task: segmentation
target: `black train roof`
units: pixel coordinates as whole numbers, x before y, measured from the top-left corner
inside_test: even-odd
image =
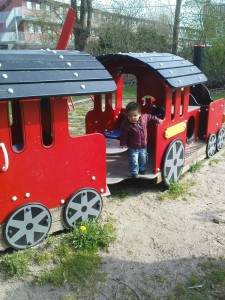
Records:
[[[161,78],[166,82],[173,88],[196,85],[207,81],[206,76],[195,66],[191,62],[180,57],[172,54],[166,53],[154,53],[123,53],[103,55],[98,57],[97,58],[107,69],[108,65],[112,65],[116,63],[121,63],[121,67],[128,60],[134,63],[143,63],[146,67],[151,69],[158,73]]]
[[[6,100],[44,97],[55,96],[63,96],[104,93],[115,91],[116,86],[111,76],[101,63],[95,58],[89,54],[77,51],[57,50],[0,50],[0,100]]]

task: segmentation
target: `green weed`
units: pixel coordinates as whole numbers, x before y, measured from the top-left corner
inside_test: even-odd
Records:
[[[187,200],[185,196],[188,194],[188,190],[193,186],[196,184],[194,180],[190,180],[185,183],[175,182],[171,182],[167,190],[159,195],[158,199],[161,201],[165,200],[166,199],[177,199],[178,197],[182,197],[182,200],[186,201]]]
[[[30,250],[22,250],[24,251],[19,251],[15,252],[12,254],[5,254],[1,260],[0,265],[1,272],[4,273],[5,277],[9,278],[12,277],[27,277],[29,273],[29,264],[31,259],[31,255],[32,251]]]
[[[111,198],[112,200],[116,200],[120,199],[119,200],[123,201],[131,196],[132,193],[130,191],[124,190],[119,190],[115,191],[115,192]]]
[[[102,261],[97,252],[101,250],[107,251],[111,243],[115,241],[116,235],[112,220],[111,219],[103,224],[99,222],[89,220],[78,225],[72,230],[57,237],[49,239],[41,245],[41,249],[32,249],[14,252],[13,254],[7,254],[2,257],[0,261],[0,269],[7,278],[12,277],[17,277],[21,278],[32,274],[30,270],[33,265],[44,266],[35,276],[34,283],[39,284],[46,284],[48,283],[56,285],[71,284],[76,285],[79,291],[88,285],[93,292],[98,282],[104,279],[105,274],[101,271]]]
[[[212,166],[218,164],[220,161],[221,163],[221,160],[217,158],[214,158],[209,161],[209,165]]]
[[[167,191],[159,195],[159,200],[165,200],[166,198],[170,198],[175,199],[181,196],[187,192],[187,187],[184,185],[178,182],[171,182],[169,186]]]
[[[189,170],[191,173],[195,173],[200,170],[203,164],[203,163],[204,162],[201,161],[197,162],[191,165]]]
[[[79,226],[75,227],[73,231],[67,235],[67,244],[74,248],[75,249],[86,250],[87,252],[91,252],[95,253],[100,249],[107,251],[110,244],[115,241],[115,229],[111,221],[102,225],[96,221],[87,221],[82,223]]]
[[[91,253],[84,253],[80,252],[74,253],[70,252],[70,255],[61,258],[60,262],[49,270],[45,270],[38,274],[35,280],[35,284],[52,284],[57,286],[67,284],[79,286],[80,290],[82,286],[82,288],[89,287],[89,289],[93,283],[93,287],[98,281],[103,281],[105,273],[101,272],[102,261],[100,257]]]
[[[209,298],[205,295],[211,296],[210,299],[223,299],[224,295],[225,275],[225,260],[220,260],[219,262],[211,259],[199,264],[200,267],[203,274],[199,275],[193,274],[189,277],[185,283],[178,283],[176,287],[174,295],[175,299],[182,300],[204,300]],[[219,297],[222,295],[222,298]]]
[[[32,258],[35,264],[40,266],[43,265],[44,265],[50,262],[51,260],[51,252],[47,250],[43,250],[45,251],[38,252],[34,252]]]

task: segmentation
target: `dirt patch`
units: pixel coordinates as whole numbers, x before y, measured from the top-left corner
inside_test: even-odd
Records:
[[[83,299],[157,299],[169,299],[168,297],[178,282],[182,282],[193,273],[201,273],[199,263],[211,258],[219,260],[224,258],[225,238],[225,186],[224,182],[225,168],[225,151],[223,151],[210,160],[205,160],[201,169],[194,174],[188,173],[181,179],[181,183],[196,182],[184,195],[175,200],[169,199],[159,202],[159,196],[162,191],[163,187],[143,180],[131,180],[113,187],[112,195],[116,194],[118,190],[125,190],[130,196],[122,200],[115,197],[107,199],[104,204],[103,218],[109,217],[114,219],[117,230],[117,242],[111,246],[108,253],[103,253],[104,267],[107,273],[105,282],[100,284],[97,296]],[[63,299],[64,295],[74,294],[70,287],[54,288],[50,286],[40,287],[32,287],[28,281],[12,280],[5,281],[1,276],[0,281],[0,300],[6,300],[15,299],[19,300],[34,299]],[[214,299],[209,297],[205,299]]]

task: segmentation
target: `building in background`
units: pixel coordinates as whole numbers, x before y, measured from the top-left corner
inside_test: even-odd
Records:
[[[0,49],[39,49],[48,46],[48,47],[55,48],[66,14],[68,10],[68,1],[61,1],[59,0],[55,1],[51,0],[47,1],[31,0],[27,1],[23,0],[13,0],[4,10],[0,12]],[[70,45],[74,45],[73,41],[73,37],[71,37]]]
[[[70,0],[14,0],[2,11],[0,11],[0,49],[34,49],[49,48],[54,49],[56,45],[70,4]],[[88,40],[91,41],[97,41],[99,36],[99,30],[103,24],[111,20],[123,24],[130,24],[133,31],[136,31],[139,25],[150,25],[158,30],[159,30],[159,20],[144,18],[133,16],[128,16],[99,9],[94,8],[92,14],[92,20],[91,35]],[[74,37],[72,34],[68,48],[74,48]],[[79,17],[79,6],[78,8],[78,19]]]

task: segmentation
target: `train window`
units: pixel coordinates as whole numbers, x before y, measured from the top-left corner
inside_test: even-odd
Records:
[[[136,101],[137,99],[137,79],[135,75],[133,74],[123,74],[123,106],[125,106],[131,101]]]
[[[184,94],[184,88],[181,88],[181,96],[180,111],[180,117],[184,116],[183,115],[184,109],[184,96],[185,92]]]
[[[42,129],[42,141],[44,146],[48,147],[52,145],[53,141],[53,131],[52,114],[51,103],[50,99],[46,98],[42,98],[40,102],[41,123]]]
[[[175,116],[175,108],[176,100],[175,102],[176,96],[176,92],[177,91],[173,90],[172,95],[172,103],[171,116],[171,120],[174,120]]]
[[[82,96],[70,98],[68,104],[69,104],[68,111],[69,132],[70,136],[74,137],[77,136],[84,135],[86,132],[85,118],[88,111],[92,111],[94,108],[94,97],[92,96],[84,95]],[[96,105],[101,105],[100,101],[96,101]]]
[[[23,124],[22,109],[21,104],[19,100],[14,100],[12,101],[8,101],[8,107],[10,123],[11,140],[12,146],[13,151],[18,152],[20,152],[24,147],[24,139]]]

